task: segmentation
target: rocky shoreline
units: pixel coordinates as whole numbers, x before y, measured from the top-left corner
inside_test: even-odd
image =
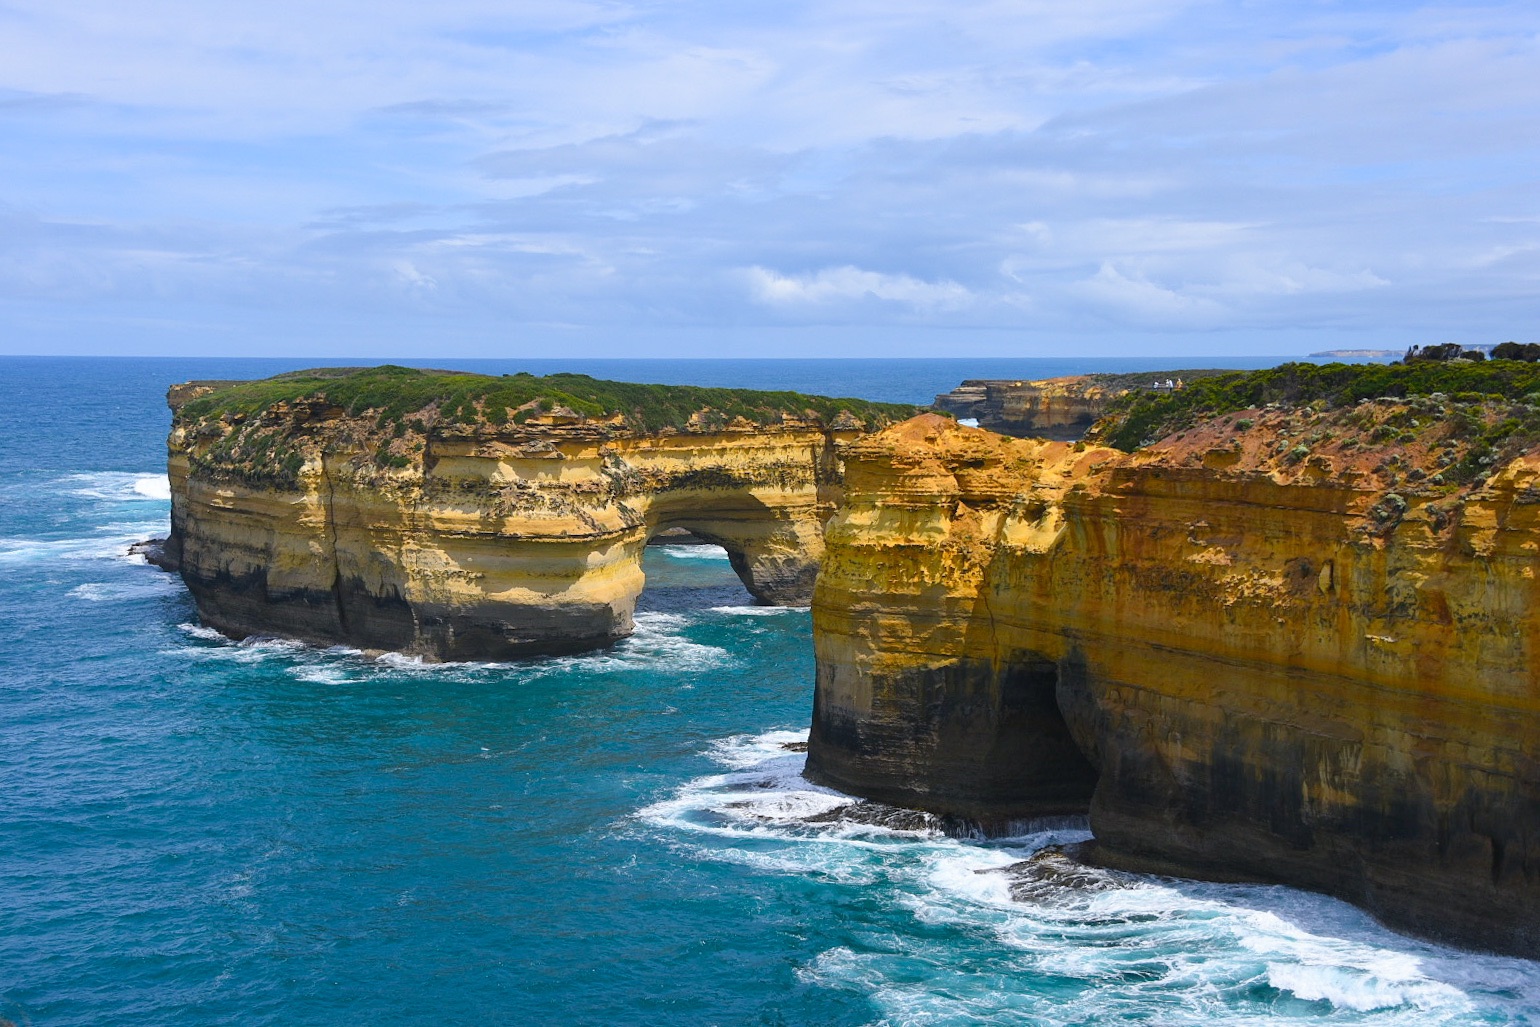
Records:
[[[457,387],[423,406],[440,382],[346,369],[294,382],[198,384],[172,390],[172,536],[144,557],[183,575],[206,623],[232,635],[275,634],[453,659],[498,659],[603,646],[629,632],[645,544],[719,543],[759,601],[813,605],[817,676],[806,775],[862,799],[849,815],[963,831],[1047,816],[1088,816],[1097,840],[1076,855],[1102,866],[1228,880],[1276,881],[1338,895],[1403,929],[1458,944],[1540,958],[1540,575],[1540,374],[1511,360],[1464,368],[1307,366],[1196,377],[1180,390],[1116,390],[1084,378],[1030,384],[1048,418],[1084,440],[1013,439],[947,418],[781,394],[735,395],[693,408],[700,396],[645,392],[650,407],[605,406],[630,386],[563,382],[583,393],[544,397],[535,381]],[[1025,870],[1027,885],[1071,870]]]

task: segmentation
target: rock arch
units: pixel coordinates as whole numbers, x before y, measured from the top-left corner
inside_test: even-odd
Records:
[[[172,534],[167,547],[208,624],[232,636],[274,634],[459,660],[497,660],[602,647],[632,632],[635,603],[645,584],[640,559],[649,537],[680,526],[727,549],[734,569],[757,601],[781,605],[807,605],[823,552],[823,527],[840,496],[842,468],[835,446],[862,431],[793,424],[614,438],[591,432],[550,433],[538,446],[475,436],[438,438],[405,467],[384,467],[343,429],[309,432],[301,464],[291,479],[234,475],[209,459],[209,444],[187,428],[175,427],[171,438]]]

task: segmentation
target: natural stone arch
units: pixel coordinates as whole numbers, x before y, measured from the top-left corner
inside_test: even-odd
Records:
[[[167,546],[207,623],[232,636],[273,633],[455,660],[498,660],[603,647],[632,632],[635,605],[646,583],[640,562],[648,538],[669,527],[684,527],[727,548],[733,567],[756,601],[784,605],[809,604],[823,549],[822,530],[843,488],[837,444],[862,434],[861,429],[792,423],[630,436],[553,431],[532,444],[473,434],[439,436],[405,467],[383,466],[349,431],[324,419],[300,451],[305,458],[289,478],[243,478],[213,463],[201,425],[174,429],[172,438],[173,532]]]
[[[683,528],[704,541],[720,546],[727,552],[731,567],[755,601],[768,605],[809,605],[823,552],[822,526],[828,512],[816,507],[791,512],[771,506],[749,492],[710,503],[695,503],[690,510],[675,512],[664,510],[648,535],[649,540],[661,532],[673,528]]]

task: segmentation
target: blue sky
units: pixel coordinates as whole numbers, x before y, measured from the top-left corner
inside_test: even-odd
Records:
[[[765,3],[317,0],[0,0],[0,352],[424,356],[851,356],[1300,353],[1331,347],[1540,340],[1540,5],[1283,2],[821,0]]]

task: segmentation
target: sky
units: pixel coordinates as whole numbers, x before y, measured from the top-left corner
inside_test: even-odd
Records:
[[[567,0],[0,0],[0,353],[267,355],[805,357],[1295,354],[1323,349],[1540,340],[1540,5],[1148,0],[780,0],[776,3]]]

